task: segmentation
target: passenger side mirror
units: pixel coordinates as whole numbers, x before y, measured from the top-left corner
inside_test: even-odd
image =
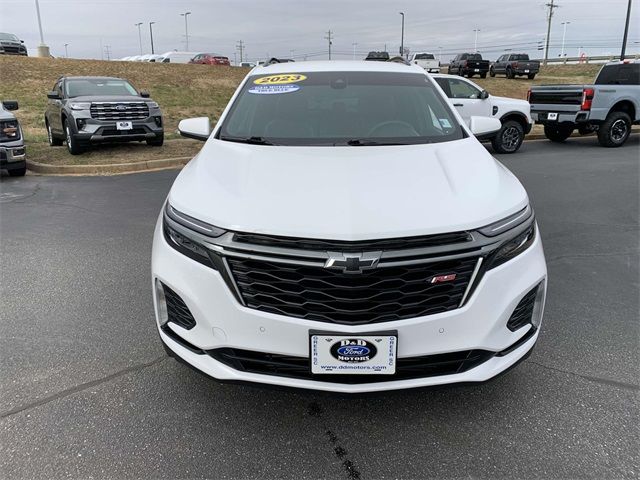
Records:
[[[148,91],[144,90],[140,90],[139,93],[140,97],[144,98],[148,98],[150,97],[150,93]]]
[[[60,99],[60,98],[59,94],[55,91],[51,91],[47,93],[47,97],[50,99]]]
[[[17,101],[13,100],[4,100],[6,101],[2,101],[2,102],[4,109],[9,110],[18,110],[19,106]]]
[[[479,116],[470,116],[469,127],[473,135],[480,139],[490,137],[498,131],[499,131],[502,125],[499,119],[487,117]]]
[[[206,141],[208,139],[211,132],[211,125],[208,117],[199,117],[186,119],[180,121],[178,127],[179,132],[182,136],[202,141]]]
[[[489,94],[486,90],[482,90],[480,93],[479,98],[483,100],[488,99],[490,95]]]

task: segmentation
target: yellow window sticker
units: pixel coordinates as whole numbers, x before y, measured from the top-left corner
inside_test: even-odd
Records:
[[[259,85],[270,85],[289,84],[303,81],[308,78],[304,75],[298,74],[281,74],[279,75],[272,75],[256,79],[253,83]]]

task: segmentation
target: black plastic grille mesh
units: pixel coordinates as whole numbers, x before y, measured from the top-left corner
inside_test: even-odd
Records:
[[[257,260],[229,258],[228,261],[244,301],[248,307],[263,311],[312,320],[346,324],[358,324],[397,320],[444,312],[457,308],[468,285],[478,257],[460,259],[398,267],[380,267],[355,274],[319,267],[312,267]],[[429,281],[436,275],[456,274],[455,280],[445,283],[433,284]]]
[[[168,314],[168,320],[186,329],[190,329],[194,327],[196,323],[194,318],[184,302],[178,294],[165,285],[163,285]]]
[[[529,323],[530,323],[534,308],[536,295],[539,287],[536,287],[526,294],[518,304],[507,323],[507,327],[512,331],[514,331]]]
[[[149,116],[149,108],[146,102],[121,103],[115,102],[112,103],[108,102],[98,103],[92,103],[90,109],[91,117],[100,120],[125,120],[144,119]]]
[[[479,365],[495,355],[496,353],[482,350],[471,350],[449,353],[415,357],[397,358],[396,373],[392,375],[356,375],[342,374],[338,375],[316,374],[311,374],[309,359],[307,358],[227,348],[213,350],[208,352],[215,359],[237,370],[245,372],[311,380],[350,384],[400,380],[455,374],[464,372]]]

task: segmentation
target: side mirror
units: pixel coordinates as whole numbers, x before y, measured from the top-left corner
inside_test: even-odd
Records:
[[[51,91],[47,93],[47,97],[50,99],[60,99],[60,98],[59,94],[55,91]]]
[[[483,100],[488,99],[490,95],[489,94],[486,90],[482,90],[480,93],[479,98]]]
[[[148,91],[144,90],[140,90],[139,93],[140,97],[145,98],[150,98],[150,93]]]
[[[479,116],[470,116],[469,127],[473,135],[480,139],[486,138],[492,136],[501,129],[502,125],[499,119],[487,117]]]
[[[1,102],[5,110],[18,110],[19,106],[17,101],[13,100],[6,100]]]
[[[202,141],[206,141],[208,139],[211,132],[211,125],[208,117],[199,117],[186,119],[180,121],[178,127],[179,132],[182,136]]]

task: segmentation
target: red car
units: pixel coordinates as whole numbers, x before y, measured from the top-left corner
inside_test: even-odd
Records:
[[[228,57],[222,56],[216,54],[208,53],[204,53],[196,55],[189,63],[194,64],[217,65],[230,66],[230,62]]]

